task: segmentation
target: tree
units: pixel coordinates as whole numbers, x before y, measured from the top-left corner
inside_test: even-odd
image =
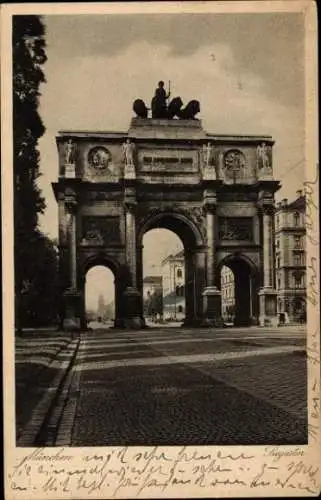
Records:
[[[22,297],[28,288],[36,254],[33,247],[41,242],[45,245],[43,251],[48,250],[48,241],[39,237],[38,224],[38,215],[44,212],[45,201],[36,182],[40,175],[39,162],[38,140],[44,133],[45,129],[38,112],[39,98],[40,94],[39,89],[41,84],[45,82],[45,77],[41,67],[47,60],[45,52],[45,30],[40,17],[31,15],[32,16],[13,16],[12,46],[13,50],[13,169],[14,177],[14,214],[15,236],[14,244],[15,266],[16,318],[16,323],[22,316],[21,308],[26,299]]]
[[[38,326],[46,326],[56,323],[59,305],[58,270],[58,249],[56,244],[50,239],[39,231],[33,233],[32,247],[33,251],[33,256],[24,270],[24,278],[23,288],[21,292],[21,300],[20,317],[22,325],[31,327]]]

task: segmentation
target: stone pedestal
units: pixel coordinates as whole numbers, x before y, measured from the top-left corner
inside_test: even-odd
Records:
[[[259,319],[259,326],[271,326],[275,327],[278,326],[277,307],[277,290],[270,288],[261,288],[258,293],[259,297],[260,310]]]
[[[124,293],[125,316],[124,320],[124,324],[125,328],[136,329],[140,329],[144,327],[144,321],[141,315],[141,294],[136,288],[132,287],[128,287]]]
[[[204,289],[203,294],[203,324],[210,326],[219,326],[221,322],[221,292],[214,286],[209,286]]]
[[[81,293],[77,290],[73,289],[68,289],[64,294],[64,300],[65,308],[63,323],[63,329],[66,331],[80,331],[82,320],[81,322],[82,299]]]
[[[74,164],[65,164],[65,178],[74,178],[76,177],[76,173],[75,166]]]

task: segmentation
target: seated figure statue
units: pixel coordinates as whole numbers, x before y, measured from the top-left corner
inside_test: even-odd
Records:
[[[170,97],[170,93],[169,91],[166,95],[166,92],[164,88],[164,82],[160,81],[156,90],[153,98],[151,104],[152,114],[152,118],[160,119],[165,118],[167,118],[167,104],[166,100]]]

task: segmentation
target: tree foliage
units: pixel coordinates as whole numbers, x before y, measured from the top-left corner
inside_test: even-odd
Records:
[[[45,323],[53,316],[56,302],[57,258],[57,251],[53,242],[39,232],[38,223],[38,216],[45,211],[45,201],[38,186],[37,181],[40,175],[40,156],[38,148],[38,141],[46,131],[38,111],[41,84],[45,83],[45,76],[42,68],[47,59],[45,51],[45,29],[40,16],[28,15],[26,16],[13,16],[12,37],[13,61],[13,163],[14,185],[14,214],[15,236],[14,244],[15,264],[16,318],[22,325]]]

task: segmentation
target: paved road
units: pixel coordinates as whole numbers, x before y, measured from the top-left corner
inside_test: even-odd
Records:
[[[307,424],[305,334],[303,328],[281,329],[190,330],[181,328],[162,328],[140,331],[99,330],[81,335],[76,356],[38,437],[37,444],[87,446],[211,444],[305,444],[307,439]]]

